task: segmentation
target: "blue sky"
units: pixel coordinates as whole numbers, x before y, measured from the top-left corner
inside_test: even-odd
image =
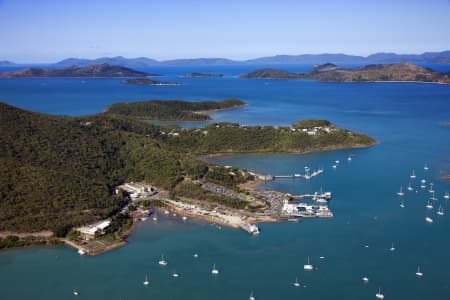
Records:
[[[149,57],[159,59],[202,57],[225,57],[235,59],[243,59],[280,54],[325,53],[340,53],[366,55],[377,52],[417,53],[450,49],[450,0],[361,0],[357,1],[341,0],[276,1],[230,0],[215,1],[183,0],[129,0],[125,1],[85,0],[0,0],[0,58],[20,62],[52,62],[68,57],[82,57],[93,58],[103,56]]]

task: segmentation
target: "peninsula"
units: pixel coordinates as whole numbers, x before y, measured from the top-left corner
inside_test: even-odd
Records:
[[[239,78],[264,79],[303,79],[316,80],[322,82],[381,82],[385,81],[394,82],[416,82],[439,83],[450,84],[450,73],[443,73],[409,63],[385,64],[376,64],[353,68],[349,68],[339,67],[330,63],[321,65],[316,66],[306,73],[297,73],[276,69],[260,69],[246,74],[242,74]]]
[[[280,152],[298,153],[339,148],[368,147],[376,142],[370,137],[337,127],[325,120],[308,120],[297,122],[290,127],[248,126],[232,123],[215,123],[202,128],[181,128],[177,126],[162,126],[144,123],[136,119],[132,113],[128,116],[110,112],[84,117],[63,117],[31,112],[0,103],[0,161],[2,165],[0,169],[0,248],[63,242],[94,254],[122,245],[134,222],[140,219],[140,215],[161,206],[195,217],[212,219],[225,225],[250,229],[249,224],[264,221],[274,221],[286,218],[280,209],[285,198],[285,194],[274,191],[262,191],[246,188],[259,180],[259,176],[243,169],[216,165],[200,160],[197,156],[221,153]],[[221,102],[211,102],[216,104],[200,104],[197,109],[221,107]],[[166,106],[177,106],[177,110],[188,103],[168,101]],[[86,242],[86,235],[98,230],[99,234],[92,235],[94,242]],[[152,108],[164,110],[165,106],[159,103]],[[128,182],[145,182],[141,185],[124,183]],[[138,196],[133,193],[133,189],[139,191]]]
[[[81,67],[75,66],[70,66],[62,69],[44,68],[24,68],[19,70],[7,72],[0,72],[0,78],[49,78],[56,77],[54,78],[63,77],[133,77],[156,76],[160,75],[142,72],[131,69],[125,67],[112,65],[104,63],[102,64],[95,64]]]
[[[211,120],[211,118],[207,113],[211,111],[239,108],[246,105],[244,102],[238,99],[225,99],[218,102],[211,101],[191,102],[179,100],[154,100],[113,104],[107,107],[104,112],[107,114],[115,114],[142,119],[149,120],[178,121],[204,121]]]
[[[127,79],[122,81],[123,83],[128,84],[147,85],[167,86],[175,86],[182,85],[181,83],[173,82],[166,82],[158,81],[146,78],[140,78],[136,79]]]
[[[214,74],[210,73],[192,72],[194,73],[185,74],[184,77],[189,78],[219,78],[223,77],[223,74]]]

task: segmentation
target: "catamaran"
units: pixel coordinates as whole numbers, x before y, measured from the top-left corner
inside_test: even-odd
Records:
[[[404,193],[402,189],[402,187],[401,185],[399,192],[397,192],[397,195],[402,196],[404,195]]]
[[[395,251],[396,248],[394,247],[394,243],[392,243],[390,248],[388,249],[391,251]]]
[[[308,260],[307,258],[308,263],[304,265],[304,270],[313,270],[313,266],[314,265],[310,264],[310,259],[308,255]]]
[[[411,184],[410,182],[407,188],[409,191],[413,191],[413,189],[411,185]]]
[[[213,268],[211,272],[213,275],[218,275],[219,274],[219,270],[215,268],[217,267],[216,266],[214,262]]]
[[[430,200],[437,201],[438,200],[435,196],[435,191],[432,192],[432,197],[430,197]]]
[[[437,212],[437,214],[441,216],[444,215],[444,212],[441,204]]]
[[[253,295],[253,294],[252,290],[249,297],[249,300],[255,300],[256,299]]]
[[[422,277],[423,275],[424,274],[420,271],[420,267],[419,265],[416,273],[416,274],[418,277]]]
[[[432,204],[430,202],[429,200],[426,206],[426,208],[431,209],[433,208]]]
[[[376,298],[380,299],[384,299],[384,294],[381,293],[381,288],[379,288],[379,290],[377,294],[376,293]]]
[[[161,260],[159,261],[158,262],[159,265],[163,266],[167,266],[168,262],[165,260],[164,259],[163,254],[161,254]]]

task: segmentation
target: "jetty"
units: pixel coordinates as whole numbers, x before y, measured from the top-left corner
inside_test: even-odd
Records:
[[[297,178],[301,178],[309,180],[310,179],[323,173],[324,172],[323,169],[319,169],[315,171],[310,174],[309,171],[309,169],[307,169],[305,174],[295,173],[291,175],[276,175],[272,176],[274,180],[277,179]]]

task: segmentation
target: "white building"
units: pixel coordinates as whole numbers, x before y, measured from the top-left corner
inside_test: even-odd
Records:
[[[94,238],[97,232],[101,233],[99,234],[104,234],[104,230],[108,227],[110,226],[111,222],[109,219],[95,225],[81,227],[77,229],[80,233],[83,238],[87,240]]]

